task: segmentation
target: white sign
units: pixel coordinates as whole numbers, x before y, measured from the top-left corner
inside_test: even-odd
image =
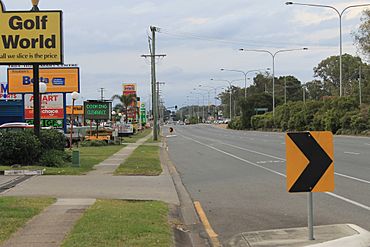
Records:
[[[41,118],[44,119],[63,119],[64,117],[63,98],[63,94],[44,94],[40,96],[41,102]],[[34,99],[33,95],[27,94],[25,96],[25,119],[32,119],[33,117],[33,99]]]
[[[20,94],[9,94],[8,91],[8,84],[6,83],[0,83],[0,100],[22,100],[22,95]]]
[[[122,125],[118,125],[118,133],[121,134],[133,134],[133,124],[120,124]]]

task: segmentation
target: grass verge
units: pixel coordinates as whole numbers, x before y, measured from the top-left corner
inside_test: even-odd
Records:
[[[85,174],[93,169],[93,166],[108,158],[110,156],[122,149],[126,145],[109,145],[111,146],[89,147],[79,147],[80,153],[80,167],[71,167],[69,163],[67,166],[61,167],[53,167],[31,166],[26,166],[16,169],[35,170],[41,170],[45,169],[44,172],[45,175],[80,175]],[[9,170],[14,168],[7,166],[0,166],[0,170]]]
[[[1,214],[0,221],[0,244],[6,240],[29,220],[33,217],[41,212],[45,208],[55,202],[55,199],[49,198],[33,198],[11,197],[0,197],[0,210]]]
[[[160,162],[159,154],[160,148],[157,146],[142,145],[137,148],[134,151],[116,170],[114,174],[117,175],[134,175],[155,176],[161,174],[162,168]]]
[[[84,216],[80,219],[71,232],[64,241],[62,247],[89,247],[112,246],[129,246],[133,247],[160,246],[166,247],[172,246],[172,239],[171,228],[167,218],[169,210],[167,205],[163,202],[149,201],[142,202],[136,201],[106,200],[98,200],[94,205],[85,212]]]
[[[129,137],[123,137],[122,140],[123,143],[136,143],[137,141],[138,140],[145,137],[151,133],[152,131],[152,130],[150,127],[149,129],[145,129],[138,133]]]

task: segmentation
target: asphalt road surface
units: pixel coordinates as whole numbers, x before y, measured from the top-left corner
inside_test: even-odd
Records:
[[[183,182],[193,200],[200,202],[214,230],[219,236],[220,241],[224,243],[238,233],[252,231],[307,226],[307,193],[290,193],[286,192],[285,141],[285,134],[280,133],[225,130],[209,125],[181,126],[175,125],[174,136],[167,138],[170,157],[181,176]],[[366,230],[370,230],[370,138],[337,136],[334,140],[335,158],[335,193],[314,193],[314,225],[320,225],[350,223],[358,225]],[[168,130],[164,127],[164,133],[168,135]]]

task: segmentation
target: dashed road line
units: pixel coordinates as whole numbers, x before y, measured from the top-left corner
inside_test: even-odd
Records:
[[[356,155],[360,155],[360,153],[352,152],[344,152],[344,154]]]

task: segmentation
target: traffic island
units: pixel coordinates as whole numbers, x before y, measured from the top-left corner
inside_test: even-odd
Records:
[[[315,240],[308,240],[308,227],[283,229],[248,232],[239,234],[234,237],[228,242],[227,246],[232,247],[240,247],[244,246],[249,247],[301,247],[305,246],[320,247],[354,246],[361,247],[369,246],[370,242],[370,233],[367,231],[355,225],[349,224],[339,224],[335,225],[314,226],[315,237],[314,235]]]

